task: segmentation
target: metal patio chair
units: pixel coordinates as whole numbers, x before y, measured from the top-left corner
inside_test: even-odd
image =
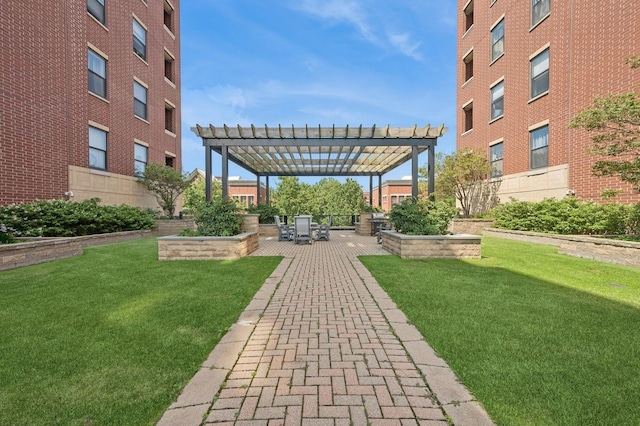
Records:
[[[312,241],[311,216],[304,215],[306,216],[298,216],[294,217],[294,244],[307,243],[311,243]]]
[[[330,228],[332,224],[332,215],[330,215],[329,218],[328,223],[319,225],[316,235],[316,240],[324,239],[324,240],[328,241],[330,237]]]
[[[276,226],[277,226],[278,230],[278,241],[290,241],[293,237],[293,227],[290,225],[281,223],[278,215],[274,216]]]

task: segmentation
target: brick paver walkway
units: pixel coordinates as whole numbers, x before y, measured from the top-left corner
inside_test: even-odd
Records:
[[[253,255],[284,255],[284,259],[247,308],[239,320],[223,338],[176,401],[165,413],[159,425],[427,425],[465,424],[478,425],[492,424],[485,412],[455,377],[444,361],[438,357],[359,261],[356,256],[364,254],[387,255],[373,237],[359,237],[352,231],[331,231],[331,240],[301,246],[275,239],[260,239],[260,249]]]

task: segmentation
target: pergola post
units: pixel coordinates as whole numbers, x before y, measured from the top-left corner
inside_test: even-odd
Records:
[[[266,178],[266,204],[269,205],[270,205],[270,192],[269,179],[269,175],[267,175]]]
[[[413,146],[412,149],[412,198],[417,200],[418,196],[418,156],[419,154],[417,146]]]
[[[434,200],[434,196],[433,194],[435,190],[435,145],[431,144],[428,148],[428,192],[430,200]]]
[[[381,189],[382,183],[382,175],[378,175],[378,207],[382,208],[382,187]]]
[[[369,202],[370,206],[373,206],[373,175],[370,175],[369,178],[369,190],[370,198]]]
[[[228,198],[228,146],[225,145],[221,147],[222,165],[222,199],[225,200]]]
[[[212,149],[210,146],[206,146],[205,149],[205,198],[206,202],[210,202],[212,198]]]
[[[261,195],[260,192],[260,174],[256,175],[256,186],[257,184],[256,190],[257,188],[256,195],[256,205],[260,204]]]

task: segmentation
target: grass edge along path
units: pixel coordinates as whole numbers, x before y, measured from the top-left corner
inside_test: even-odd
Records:
[[[155,237],[121,243],[87,248],[83,256],[8,271],[0,272],[0,420],[0,424],[64,425],[154,425],[194,374],[218,341],[235,321],[265,280],[280,262],[281,257],[246,257],[236,261],[181,261],[161,262],[157,261],[157,243]]]
[[[394,256],[361,256],[361,261],[442,358],[446,360],[460,379],[480,402],[498,425],[640,425],[640,375],[637,370],[640,348],[640,269],[604,263],[557,254],[556,247],[483,237],[483,259],[467,260],[407,260]]]

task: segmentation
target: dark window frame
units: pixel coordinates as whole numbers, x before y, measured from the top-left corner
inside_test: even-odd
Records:
[[[138,143],[134,143],[134,175],[137,177],[142,177],[145,169],[148,163],[148,147],[144,145]],[[144,159],[139,158],[138,151],[139,147],[144,153]]]
[[[550,58],[549,48],[547,48],[530,60],[530,96],[532,99],[549,91],[549,80]],[[546,55],[546,69],[534,75],[534,69],[536,65],[535,61],[541,58],[544,59],[543,55]]]
[[[132,17],[133,39],[133,50],[136,55],[146,62],[147,58],[147,47],[146,43],[147,35],[147,31],[141,23],[136,19]],[[138,32],[142,35],[144,39],[141,39],[136,33],[136,25],[139,27]]]
[[[106,3],[105,5],[106,0],[87,0],[87,12],[97,20],[97,21],[106,26]]]
[[[89,168],[98,170],[107,171],[108,169],[108,131],[90,125],[88,133],[89,157],[88,156]],[[92,135],[92,129],[104,136],[104,143],[102,140],[98,141],[91,137]],[[95,166],[97,159],[102,159],[105,167]]]
[[[149,119],[148,118],[148,89],[143,85],[137,81],[134,80],[134,115],[145,120]],[[136,87],[144,90],[144,100],[139,98],[136,94]]]
[[[95,51],[89,48],[88,51],[88,90],[92,93],[105,99],[107,99],[107,59]],[[101,61],[104,69],[104,75],[102,75],[97,71],[93,69],[91,65],[92,61],[92,56]]]
[[[550,6],[551,0],[532,0],[531,7],[531,26],[533,27],[543,20],[547,16],[550,14]]]
[[[473,101],[463,107],[464,121],[464,132],[465,132],[473,130]]]
[[[491,168],[490,175],[491,178],[497,178],[503,176],[504,172],[504,142],[500,142],[490,146],[490,164]]]
[[[504,54],[505,50],[504,44],[505,36],[505,20],[503,17],[491,30],[491,40],[492,44],[491,51],[491,61],[492,63],[499,59]],[[498,52],[498,45],[500,48]]]
[[[530,169],[533,170],[548,167],[549,125],[547,124],[542,126],[541,126],[534,129],[529,132],[530,146]],[[544,145],[536,146],[534,148],[534,143],[536,140],[536,134],[540,134],[543,130],[545,136]],[[543,162],[539,161],[544,158]]]

